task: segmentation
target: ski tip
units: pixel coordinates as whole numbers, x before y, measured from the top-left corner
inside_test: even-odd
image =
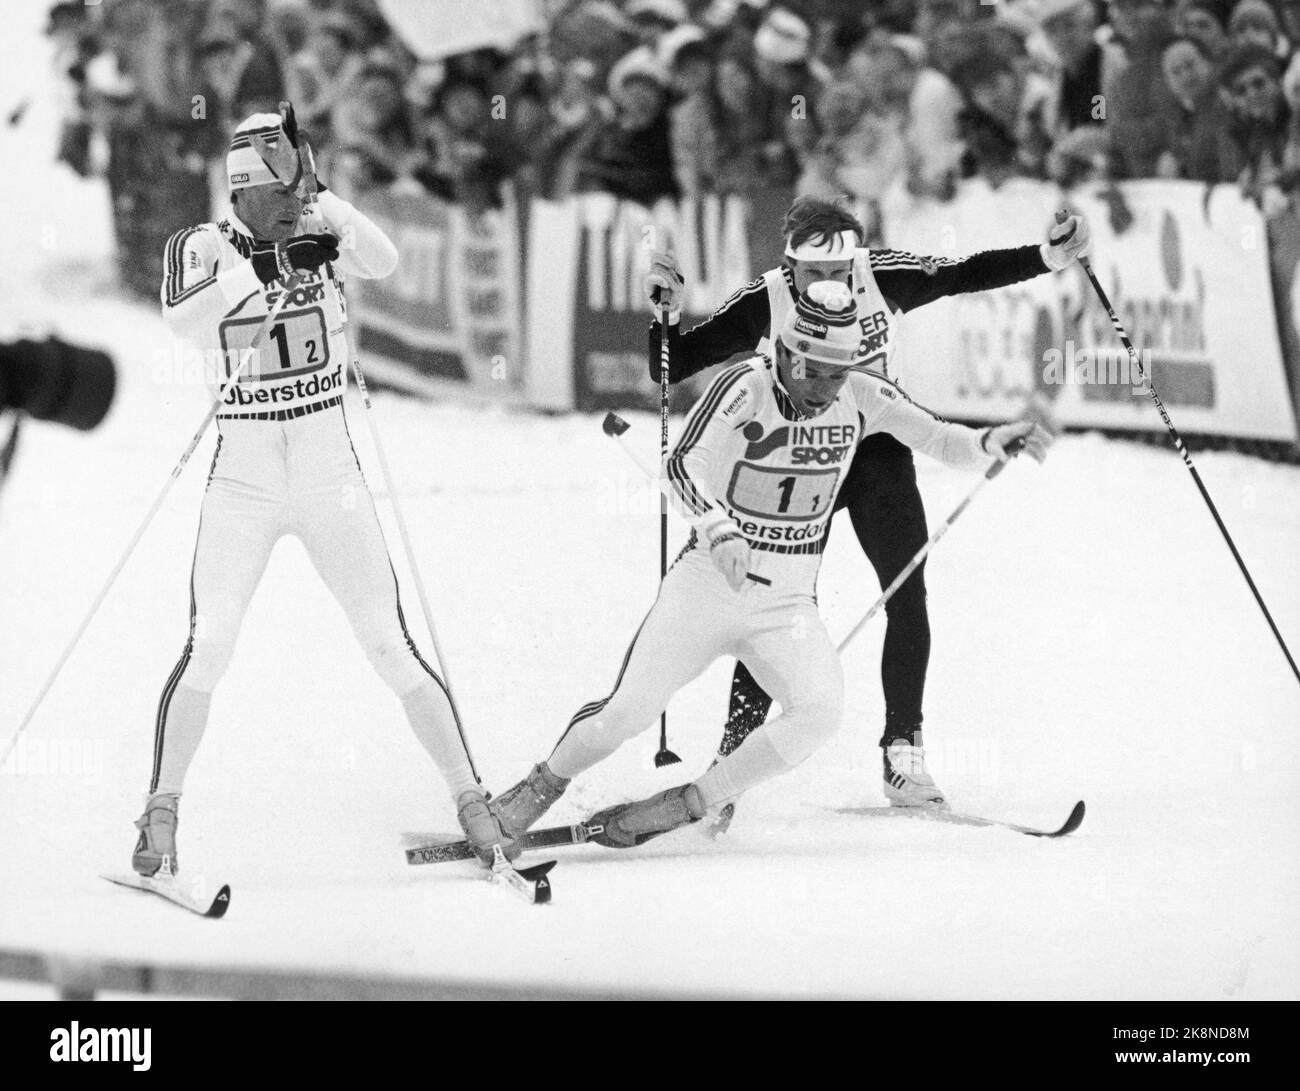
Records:
[[[1086,811],[1085,801],[1080,800],[1075,805],[1063,825],[1056,830],[1025,830],[1033,836],[1048,838],[1057,838],[1066,836],[1079,828],[1083,821]]]
[[[231,898],[231,887],[224,883],[217,893],[211,905],[204,916],[210,919],[220,919],[225,915],[229,907]]]
[[[1079,828],[1084,819],[1086,811],[1086,806],[1084,801],[1080,799],[1076,804],[1058,834],[1060,836],[1073,832]]]
[[[530,904],[548,904],[551,899],[551,887],[548,874],[555,865],[555,861],[549,861],[518,870],[508,863],[492,869],[488,876],[489,881],[505,885]]]
[[[551,903],[552,889],[548,876],[550,871],[555,867],[556,861],[551,860],[520,870],[520,874],[533,884],[533,904],[539,905]]]

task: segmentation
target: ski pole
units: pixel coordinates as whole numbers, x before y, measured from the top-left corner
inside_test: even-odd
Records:
[[[1155,406],[1174,444],[1204,501],[1297,681],[1300,682],[1300,670],[1221,516],[1193,462],[1187,449],[1152,381],[1145,374],[1140,357],[1119,319],[1108,297],[1094,273],[1086,256],[1079,256],[1079,261],[1100,301],[1107,312],[1114,328],[1140,378],[1146,381],[1148,394]],[[1057,216],[1059,223],[1064,214],[1058,211]]]
[[[669,332],[669,310],[665,305],[660,312],[661,337],[660,350],[659,406],[660,414],[660,469],[662,474],[666,466],[669,455],[669,375],[670,355]],[[666,494],[660,489],[660,583],[666,577],[668,565],[668,502]],[[661,712],[660,725],[660,744],[654,759],[655,767],[662,767],[681,762],[681,758],[668,748],[666,708]]]
[[[1007,460],[999,459],[993,463],[967,495],[936,529],[907,564],[883,591],[876,601],[837,646],[837,652],[842,653],[867,624],[888,602],[923,562],[930,552],[970,504],[978,493],[1006,467]]]
[[[438,637],[426,589],[416,559],[405,517],[393,483],[393,479],[375,420],[375,415],[356,349],[350,319],[345,326],[352,367],[364,405],[365,416],[382,478],[392,506],[403,547],[426,625],[433,644],[434,653],[442,673],[439,681],[446,694],[460,738],[476,780],[479,778],[453,693],[446,658]]]
[[[84,618],[65,648],[0,756],[0,769],[4,765],[25,730],[43,702],[131,556],[200,442],[210,423],[214,419],[250,361],[260,350],[262,342],[290,296],[291,292],[285,288],[267,314],[244,353],[208,409],[202,421],[96,596]]]

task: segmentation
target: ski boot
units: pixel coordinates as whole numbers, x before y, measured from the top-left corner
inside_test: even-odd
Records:
[[[499,822],[502,831],[512,839],[518,838],[539,820],[568,787],[570,781],[555,776],[544,761],[535,766],[524,779],[493,800],[490,805],[491,812]]]
[[[162,872],[172,875],[176,873],[178,866],[176,843],[176,829],[178,821],[178,793],[157,793],[150,796],[142,815],[134,824],[141,831],[132,858],[132,867],[139,874],[146,877],[152,877]]]
[[[603,832],[591,838],[597,843],[611,848],[627,848],[639,845],[652,838],[684,825],[698,821],[705,815],[705,808],[694,785],[686,784],[663,792],[642,801],[623,804],[598,812],[586,824],[604,826]]]
[[[904,807],[922,807],[947,810],[948,805],[944,794],[926,769],[921,731],[916,731],[910,743],[905,738],[892,740],[883,750],[883,779],[884,793],[891,806]]]
[[[458,821],[477,857],[485,864],[492,865],[495,860],[494,846],[500,845],[506,860],[513,860],[520,854],[521,848],[516,839],[506,834],[487,801],[485,794],[480,789],[470,789],[460,794],[456,800]]]

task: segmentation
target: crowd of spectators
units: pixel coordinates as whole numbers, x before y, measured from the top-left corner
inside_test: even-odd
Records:
[[[638,201],[780,188],[805,193],[849,193],[870,208],[892,187],[942,199],[973,175],[996,187],[1013,178],[1051,178],[1067,186],[1092,179],[1177,178],[1239,184],[1269,212],[1288,205],[1300,188],[1300,0],[673,0],[537,0],[546,28],[505,46],[434,59],[417,57],[394,35],[375,0],[108,0],[56,5],[49,28],[75,93],[61,154],[75,169],[91,170],[93,133],[104,132],[112,154],[139,170],[141,157],[200,174],[221,158],[232,121],[290,97],[329,170],[356,187],[407,186],[479,209],[498,205],[506,180],[523,193],[557,199],[576,192],[601,191]]]

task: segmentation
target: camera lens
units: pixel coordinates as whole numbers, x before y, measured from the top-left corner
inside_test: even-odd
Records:
[[[51,338],[41,342],[25,340],[0,345],[0,407],[20,410],[37,419],[64,424],[82,430],[93,429],[107,414],[115,393],[116,373],[112,358],[105,353],[72,345]]]

